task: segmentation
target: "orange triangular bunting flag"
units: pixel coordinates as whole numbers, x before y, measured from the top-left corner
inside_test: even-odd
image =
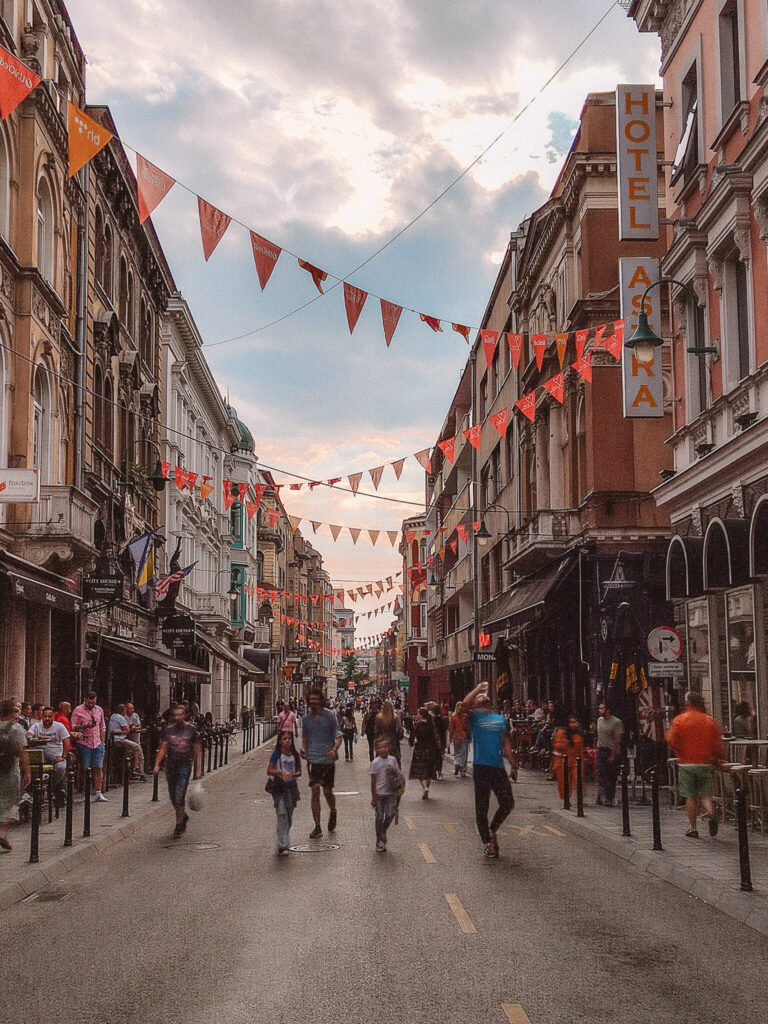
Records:
[[[205,261],[207,262],[226,231],[231,221],[230,217],[198,196],[198,207],[202,241]]]
[[[270,526],[274,527],[280,517],[280,511],[276,510],[268,509],[268,515]]]
[[[489,416],[489,420],[499,433],[501,437],[504,437],[506,433],[508,425],[508,409],[505,408]]]
[[[317,530],[320,525],[323,525],[319,522],[311,521],[310,520],[313,531],[313,533],[317,533]]]
[[[465,524],[458,524],[456,528],[457,532],[463,543],[467,543],[468,535],[468,526]]]
[[[343,287],[346,312],[350,333],[353,333],[369,293],[349,284],[345,281]]]
[[[372,546],[375,546],[380,532],[379,530],[370,530],[369,528],[368,533],[370,538]]]
[[[213,490],[213,485],[209,482],[214,478],[209,476],[202,476],[199,486],[201,499],[205,500],[209,497]]]
[[[369,471],[375,490],[377,490],[383,473],[384,465],[372,469]]]
[[[354,544],[356,544],[359,537],[361,530],[358,528],[354,528],[350,527],[348,528]]]
[[[402,471],[405,461],[403,457],[392,464],[396,477],[399,481]]]
[[[520,410],[530,421],[534,421],[536,398],[535,391],[532,391],[518,400],[515,404]]]
[[[40,82],[40,77],[33,72],[30,68],[4,48],[0,47],[0,118],[5,119],[30,93]]]
[[[419,314],[420,319],[428,325],[433,331],[442,333],[442,328],[439,319],[422,313]]]
[[[357,494],[358,490],[362,477],[362,473],[357,473],[349,476],[348,479],[350,487],[355,495]]]
[[[188,473],[179,467],[175,467],[174,471],[176,487],[180,490],[186,486],[188,482]]]
[[[278,259],[282,251],[280,247],[252,231],[250,235],[255,264],[262,291],[264,289],[276,265]]]
[[[615,321],[614,326],[614,333],[603,341],[602,346],[615,360],[620,360],[622,356],[622,351],[624,343],[624,339],[625,319]]]
[[[393,548],[397,543],[399,531],[386,531],[391,544]]]
[[[427,473],[431,473],[431,449],[428,448],[414,454],[414,456]]]
[[[523,338],[523,334],[519,333],[508,333],[507,338],[513,367],[517,372],[522,350]]]
[[[463,431],[469,442],[475,449],[479,449],[481,441],[482,426],[481,424],[477,424],[469,428],[468,428]]]
[[[341,530],[341,526],[337,525],[328,525],[331,532],[333,540],[336,541],[338,537]]]
[[[383,326],[387,347],[389,347],[395,330],[397,326],[403,310],[403,307],[390,302],[384,299],[380,299]]]
[[[566,333],[558,333],[554,335],[555,339],[558,360],[560,368],[562,369],[569,335]]]
[[[258,508],[258,502],[253,502],[246,499],[245,504],[247,515],[249,521],[252,519]]]
[[[455,460],[455,443],[456,439],[455,436],[438,442],[438,446],[442,451],[451,464],[453,464]]]
[[[592,383],[591,352],[582,356],[582,357],[572,364],[572,366],[587,382]]]
[[[575,331],[575,343],[577,360],[581,360],[589,333],[589,329]]]
[[[596,350],[602,347],[602,339],[604,334],[606,330],[606,325],[600,325],[595,328],[595,336],[594,340],[593,349]]]
[[[561,372],[542,384],[542,387],[550,394],[561,404],[563,403],[564,385],[564,374]]]
[[[137,186],[140,224],[144,222],[169,192],[175,183],[175,179],[152,164],[141,155],[137,153]]]
[[[534,351],[536,363],[538,370],[541,370],[546,347],[547,339],[546,334],[536,334],[531,336],[531,340]]]
[[[102,149],[111,141],[114,135],[73,104],[68,102],[68,160],[69,166],[68,177],[72,177]]]
[[[323,291],[322,284],[327,278],[327,272],[322,270],[302,259],[298,259],[299,266],[310,274],[314,283],[320,294],[324,294]]]
[[[498,337],[498,332],[489,330],[480,330],[480,334],[486,359],[487,366],[490,371],[493,358],[495,353]]]
[[[288,515],[288,517],[291,527],[292,532],[295,532],[298,528],[301,522],[301,517]]]
[[[469,343],[470,327],[456,323],[452,323],[452,330],[460,334],[464,337],[468,345]]]

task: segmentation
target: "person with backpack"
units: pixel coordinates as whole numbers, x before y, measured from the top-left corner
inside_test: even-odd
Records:
[[[11,813],[20,800],[22,778],[25,790],[31,783],[31,774],[26,749],[26,738],[24,729],[18,722],[19,710],[12,700],[3,700],[0,704],[0,851],[10,852],[12,848],[7,836],[8,825],[11,819]]]

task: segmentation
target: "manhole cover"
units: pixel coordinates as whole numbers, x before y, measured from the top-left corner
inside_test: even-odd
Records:
[[[334,791],[335,796],[346,796],[359,795],[359,791]]]
[[[50,891],[40,891],[31,894],[22,901],[25,903],[41,903],[62,902],[67,900],[72,896],[72,892]]]
[[[339,844],[321,843],[309,845],[295,845],[290,847],[291,852],[306,853],[327,852],[340,849]]]
[[[173,843],[164,844],[166,849],[180,849],[196,851],[201,851],[216,850],[220,849],[220,844],[202,842],[198,843],[186,843],[182,844],[173,842]]]

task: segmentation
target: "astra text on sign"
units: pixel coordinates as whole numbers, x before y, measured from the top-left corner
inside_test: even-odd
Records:
[[[655,418],[664,416],[663,400],[662,347],[656,348],[653,362],[639,365],[632,350],[624,347],[622,353],[623,397],[623,414],[625,418]],[[636,328],[643,294],[648,286],[659,279],[659,260],[652,258],[629,258],[619,259],[620,308],[622,317],[626,319],[626,334],[630,337]],[[649,325],[657,335],[661,337],[660,288],[654,288],[646,295],[644,306]]]
[[[657,240],[659,235],[656,123],[656,98],[654,85],[618,85],[616,92],[617,132],[617,174],[619,197],[619,240]]]

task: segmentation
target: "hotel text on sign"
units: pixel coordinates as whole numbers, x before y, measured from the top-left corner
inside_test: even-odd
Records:
[[[619,240],[656,240],[659,236],[656,123],[656,102],[655,87],[651,85],[619,85],[616,92],[617,132],[617,172],[619,199]]]

